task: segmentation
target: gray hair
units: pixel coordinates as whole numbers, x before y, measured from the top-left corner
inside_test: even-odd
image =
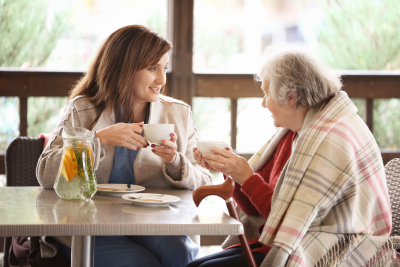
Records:
[[[336,74],[327,67],[323,62],[299,47],[294,45],[284,44],[267,47],[264,54],[264,62],[258,74],[255,78],[258,81],[264,81],[269,82],[269,93],[272,99],[280,106],[286,107],[290,96],[297,92],[298,96],[297,101],[297,106],[308,108],[315,107],[326,100],[334,96],[337,92],[341,90],[342,84],[340,79],[340,75]]]

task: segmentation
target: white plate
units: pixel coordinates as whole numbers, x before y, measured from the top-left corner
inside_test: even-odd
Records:
[[[167,205],[170,203],[179,202],[180,198],[176,196],[170,195],[151,193],[134,193],[130,194],[126,194],[122,196],[122,198],[133,203],[133,204],[143,206],[147,206],[158,207]],[[134,197],[138,199],[135,199],[130,197]]]
[[[131,185],[129,189],[126,184],[100,184],[99,183],[97,192],[100,194],[104,195],[115,196],[121,196],[128,193],[135,192],[139,192],[145,190],[145,187],[137,185]],[[115,190],[106,190],[108,189],[117,189]]]

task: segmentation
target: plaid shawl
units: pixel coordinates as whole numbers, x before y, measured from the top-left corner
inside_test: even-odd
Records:
[[[391,211],[383,163],[379,149],[371,133],[357,113],[357,109],[350,100],[345,92],[339,92],[326,105],[300,136],[291,158],[286,167],[285,177],[280,177],[273,196],[271,212],[259,240],[265,244],[281,247],[291,254],[286,266],[388,266],[396,256],[388,237],[391,230]]]

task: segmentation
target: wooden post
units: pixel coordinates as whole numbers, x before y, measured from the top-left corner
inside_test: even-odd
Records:
[[[192,63],[193,51],[193,22],[194,0],[168,0],[168,33],[169,39],[173,41],[174,47],[174,52],[172,58],[172,71],[169,84],[170,86],[169,90],[172,97],[182,100],[190,105],[192,104],[192,98],[194,94],[194,79]]]
[[[373,99],[365,99],[365,111],[364,120],[366,124],[372,133],[373,133]]]
[[[27,104],[28,98],[26,97],[19,97],[19,107],[20,113],[19,111],[20,119],[20,123],[19,128],[20,136],[27,136],[27,124],[28,102]]]
[[[231,102],[231,146],[235,151],[237,147],[237,107],[237,99],[233,99],[232,97]]]

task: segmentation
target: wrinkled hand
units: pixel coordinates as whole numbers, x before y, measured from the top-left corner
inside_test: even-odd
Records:
[[[244,182],[254,174],[254,172],[252,168],[249,164],[246,159],[235,154],[229,150],[225,150],[217,147],[211,147],[210,151],[216,154],[216,155],[209,153],[204,153],[202,156],[204,157],[205,161],[209,166],[215,170],[223,173],[232,177],[234,181],[242,185]]]
[[[193,149],[194,157],[195,161],[196,159],[197,164],[198,164],[204,168],[205,168],[211,171],[217,171],[211,167],[208,163],[206,163],[205,159],[200,152],[195,146]]]
[[[138,150],[141,148],[147,147],[149,144],[147,140],[143,137],[141,135],[143,131],[143,122],[138,123],[129,123],[131,124],[123,123],[118,123],[96,131],[96,135],[100,140],[101,143],[105,145],[110,145],[124,147],[134,150]]]
[[[150,146],[153,148],[152,151],[155,154],[161,157],[162,158],[164,163],[168,165],[173,163],[175,161],[177,154],[177,143],[176,145],[177,136],[174,132],[169,135],[171,136],[170,140],[163,140],[159,145],[153,144]]]

